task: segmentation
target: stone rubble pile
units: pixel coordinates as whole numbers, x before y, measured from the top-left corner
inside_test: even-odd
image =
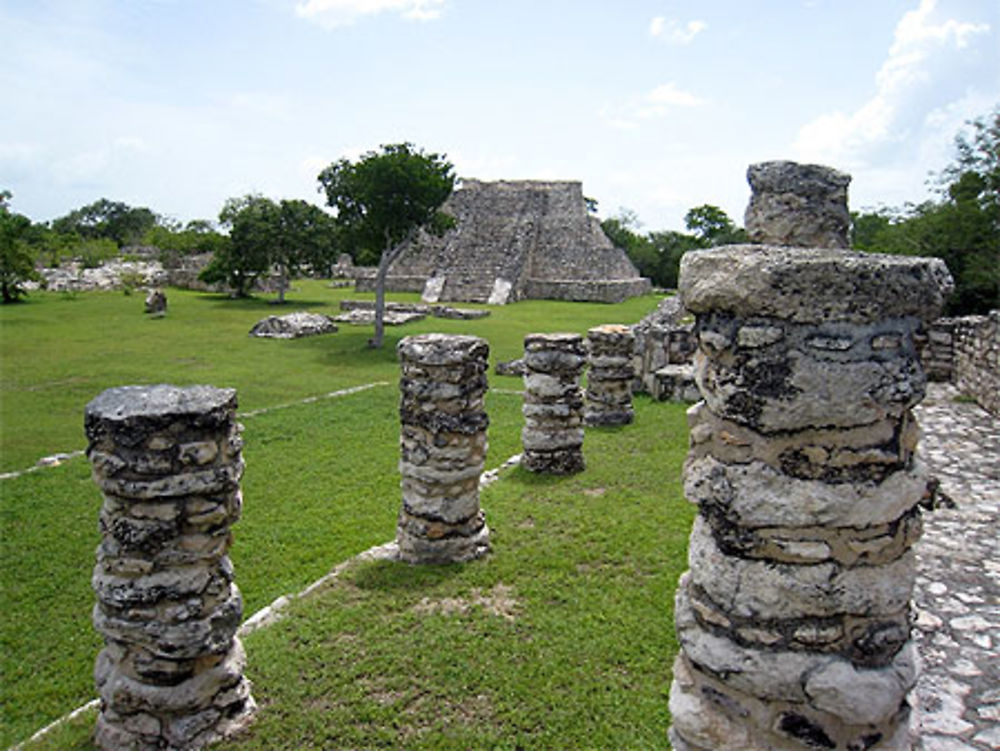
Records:
[[[849,175],[822,165],[805,165],[787,161],[773,161],[749,165],[747,177],[753,192],[745,216],[745,228],[752,243],[807,247],[849,248],[850,217],[847,204],[847,190],[851,179]]]
[[[908,695],[916,680],[917,660],[910,633],[909,608],[914,579],[914,544],[921,532],[918,504],[926,490],[927,476],[913,454],[919,433],[910,409],[924,396],[925,381],[912,337],[938,313],[952,281],[938,259],[868,255],[833,249],[762,246],[730,246],[685,254],[679,287],[685,306],[696,315],[695,373],[704,400],[690,410],[691,448],[684,472],[685,495],[700,508],[690,541],[689,564],[677,592],[675,623],[681,650],[675,664],[671,698],[671,742],[677,751],[910,749]]]
[[[338,332],[338,328],[331,317],[322,314],[300,311],[277,316],[270,316],[257,322],[249,332],[250,336],[265,338],[292,339]]]
[[[396,348],[401,364],[400,390],[402,506],[397,524],[397,541],[400,559],[412,563],[440,563],[472,560],[481,556],[489,550],[489,532],[479,500],[479,481],[485,465],[488,419],[485,409],[489,344],[481,338],[461,335],[429,334],[405,337]]]
[[[562,475],[577,473],[585,468],[583,452],[584,431],[583,422],[583,396],[579,383],[587,358],[585,343],[581,335],[568,333],[528,334],[524,341],[524,400],[522,410],[526,422],[522,430],[523,452],[521,466],[532,472]]]
[[[636,337],[628,326],[608,324],[589,329],[586,342],[588,357],[588,383],[585,395],[585,424],[593,426],[627,425],[634,421],[634,411],[632,405],[632,382],[635,376],[633,361]]]
[[[102,751],[145,751],[155,749],[197,749],[235,732],[248,724],[255,707],[244,671],[245,655],[236,633],[242,615],[242,602],[227,552],[232,541],[230,526],[240,517],[242,471],[240,427],[235,421],[236,395],[233,389],[160,385],[115,387],[101,394],[86,406],[85,425],[94,478],[105,499],[100,514],[101,541],[92,580],[97,599],[92,621],[106,642],[96,661],[95,678],[101,705],[94,740]]]

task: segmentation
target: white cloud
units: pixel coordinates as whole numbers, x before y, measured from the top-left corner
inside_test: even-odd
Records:
[[[700,20],[691,20],[684,24],[676,20],[658,16],[651,19],[649,30],[650,35],[656,38],[660,38],[669,43],[676,44],[689,44],[701,32],[708,28],[707,24]]]
[[[801,128],[793,147],[796,157],[829,163],[848,168],[864,167],[895,147],[920,141],[930,112],[968,96],[970,82],[963,72],[963,50],[991,31],[989,24],[951,19],[936,22],[932,17],[938,0],[920,0],[918,7],[904,14],[898,23],[886,59],[874,77],[875,94],[853,112],[835,111],[821,115]]]
[[[334,28],[353,24],[360,17],[379,14],[385,12],[397,13],[410,20],[425,21],[437,19],[440,15],[446,0],[303,0],[296,5],[295,11],[298,16],[318,23],[327,28]]]
[[[598,113],[604,122],[619,130],[636,130],[642,121],[664,117],[673,109],[686,109],[698,107],[706,104],[707,100],[692,93],[679,88],[673,81],[660,85],[641,95],[634,97],[623,105],[612,107],[607,105]]]

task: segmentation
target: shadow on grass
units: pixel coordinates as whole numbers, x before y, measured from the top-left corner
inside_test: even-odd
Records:
[[[257,309],[277,314],[292,312],[304,308],[313,308],[332,307],[329,300],[304,300],[293,297],[286,297],[285,303],[280,303],[273,297],[252,296],[239,298],[235,298],[223,293],[205,293],[198,298],[202,301],[215,307],[225,307],[247,309]]]
[[[377,561],[358,568],[353,574],[352,581],[359,589],[384,591],[429,589],[451,579],[465,568],[466,563],[413,565],[395,561]]]

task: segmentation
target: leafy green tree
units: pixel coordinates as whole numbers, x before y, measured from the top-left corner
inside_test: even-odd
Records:
[[[53,220],[51,228],[62,234],[76,234],[86,239],[96,239],[103,238],[112,240],[120,247],[140,241],[146,231],[153,227],[157,222],[157,215],[146,207],[132,207],[124,203],[102,198],[95,202],[74,210],[62,217]]]
[[[949,315],[984,313],[1000,305],[1000,107],[993,114],[971,121],[972,134],[960,133],[956,139],[956,160],[939,174],[940,198],[898,210],[882,209],[853,215],[853,246],[859,249],[878,252],[938,257],[945,261],[955,281],[956,290],[946,304],[945,313]]]
[[[733,223],[724,210],[711,204],[705,204],[688,210],[684,218],[686,227],[703,243],[703,247],[708,247],[745,242],[747,238],[744,230]]]
[[[210,284],[226,284],[236,297],[247,297],[257,279],[268,272],[271,264],[270,250],[274,243],[274,230],[276,226],[277,207],[271,200],[257,194],[249,194],[241,197],[227,199],[219,215],[220,224],[229,230],[229,242],[214,253],[212,260],[199,275],[200,279]]]
[[[278,271],[278,302],[283,304],[290,279],[306,268],[321,269],[329,266],[337,250],[337,229],[331,217],[314,205],[298,199],[276,202],[257,194],[228,199],[220,215],[220,222],[230,230],[228,242],[216,249],[213,259],[199,277],[207,283],[226,283],[237,296],[247,296],[256,280],[274,268]],[[210,237],[209,233],[199,233],[186,230],[182,234],[191,239]]]
[[[11,211],[9,207],[10,191],[0,191],[0,292],[4,304],[18,301],[25,292],[22,286],[25,282],[39,278],[34,269],[33,255],[27,241],[33,225],[28,217]]]
[[[442,155],[424,152],[409,143],[382,145],[380,152],[369,151],[356,162],[342,159],[329,165],[318,176],[321,191],[325,192],[328,205],[334,209],[336,222],[357,263],[377,256],[375,330],[371,346],[377,348],[383,345],[385,280],[389,267],[421,228],[438,236],[454,225],[454,219],[439,209],[454,189],[455,177],[452,164]]]

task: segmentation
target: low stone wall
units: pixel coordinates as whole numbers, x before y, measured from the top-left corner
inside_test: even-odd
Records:
[[[1000,416],[1000,310],[994,310],[985,316],[972,316],[955,319],[953,348],[954,352],[954,365],[952,379],[962,392],[974,398],[981,406],[992,414]]]
[[[547,299],[588,302],[619,303],[633,297],[649,293],[653,289],[650,280],[645,278],[623,280],[556,280],[526,279],[521,297],[529,299]]]
[[[953,340],[956,318],[939,318],[928,326],[927,330],[919,333],[914,337],[920,356],[921,363],[929,380],[937,382],[950,382],[953,376],[954,356]]]
[[[921,361],[929,380],[955,383],[961,392],[972,397],[985,409],[995,415],[1000,415],[1000,310],[993,310],[989,315],[954,318],[939,318],[929,325],[917,338]]]

